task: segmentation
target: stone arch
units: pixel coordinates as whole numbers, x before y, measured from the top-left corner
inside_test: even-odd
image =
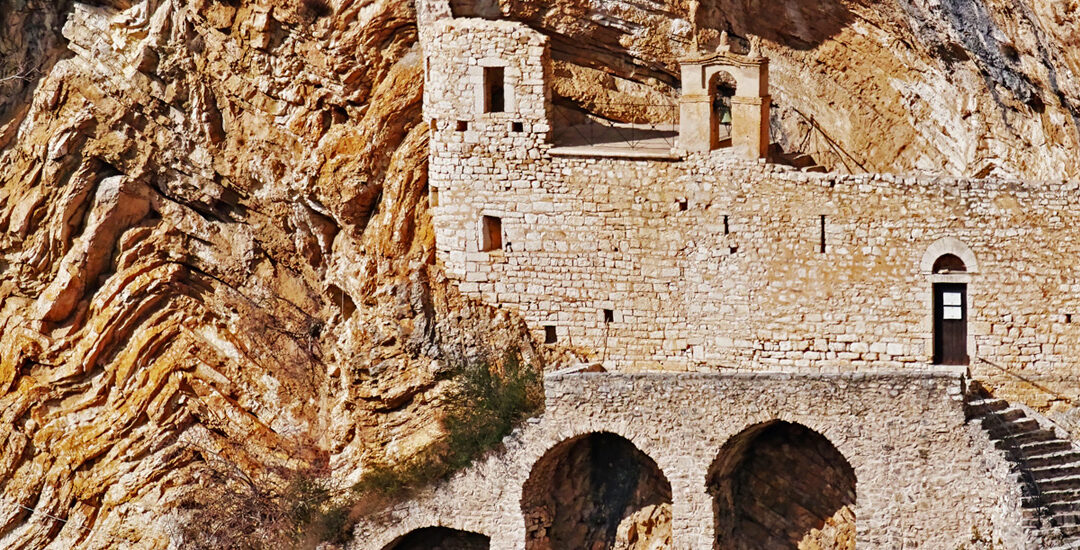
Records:
[[[521,506],[526,528],[526,550],[556,550],[566,548],[610,548],[618,544],[628,547],[670,548],[672,488],[670,483],[655,461],[626,438],[610,432],[601,431],[582,434],[556,444],[535,462],[522,489]]]
[[[923,254],[920,264],[920,272],[927,274],[932,274],[934,270],[934,265],[940,257],[950,254],[956,256],[963,262],[967,273],[975,273],[979,271],[977,259],[971,249],[962,241],[954,237],[944,237],[931,244]]]
[[[397,538],[384,547],[384,550],[429,550],[437,548],[441,550],[490,550],[490,539],[485,535],[477,533],[444,527],[425,527],[413,530]]]
[[[826,437],[802,424],[774,420],[750,426],[727,441],[708,470],[706,484],[713,501],[714,515],[714,548],[729,550],[794,550],[805,545],[836,550],[851,550],[855,548],[855,518],[856,474],[848,460]]]

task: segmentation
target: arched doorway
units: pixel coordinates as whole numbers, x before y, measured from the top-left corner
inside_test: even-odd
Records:
[[[731,147],[733,121],[732,98],[736,96],[737,83],[735,77],[725,71],[718,71],[709,80],[708,91],[712,107],[711,126],[711,148]]]
[[[490,546],[489,537],[475,533],[442,527],[428,527],[415,530],[405,535],[387,546],[385,550],[489,550]]]
[[[562,442],[551,449],[537,462],[523,488],[521,504],[526,526],[526,550],[586,550],[619,548],[656,550],[670,548],[672,491],[670,484],[655,462],[626,439],[612,433],[591,433]]]
[[[853,470],[841,453],[822,435],[799,424],[776,421],[749,428],[726,443],[708,473],[707,485],[714,500],[715,550],[791,550],[803,548],[819,548],[833,550],[853,550],[855,546],[855,518],[856,478]]]
[[[934,340],[933,360],[935,364],[952,365],[966,365],[969,361],[967,349],[967,284],[959,282],[934,282],[933,287],[933,318]],[[967,272],[966,267],[961,258],[951,253],[942,255],[935,260],[932,270],[933,275],[947,275]]]

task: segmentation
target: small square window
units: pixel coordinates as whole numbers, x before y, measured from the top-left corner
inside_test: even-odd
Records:
[[[456,130],[459,132],[463,132],[468,130],[469,126],[469,125],[468,121],[458,120],[456,126]]]
[[[544,327],[545,335],[545,344],[553,344],[557,343],[557,338],[556,327],[552,325],[548,325]]]
[[[522,122],[512,122],[511,125],[511,131],[515,133],[523,133],[524,131],[524,126]]]
[[[502,249],[503,245],[501,219],[493,216],[483,216],[481,228],[481,251],[492,251]]]
[[[610,309],[603,309],[604,323],[610,323],[614,321],[614,311]]]

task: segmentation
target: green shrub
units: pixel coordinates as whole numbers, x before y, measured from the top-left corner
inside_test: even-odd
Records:
[[[485,362],[463,363],[450,370],[456,384],[447,397],[447,410],[442,422],[444,438],[402,463],[375,467],[368,470],[354,488],[359,494],[390,497],[444,478],[468,465],[476,458],[497,446],[513,429],[516,424],[538,411],[542,403],[542,391],[540,373],[530,366],[522,363],[518,352],[510,352],[497,372]]]

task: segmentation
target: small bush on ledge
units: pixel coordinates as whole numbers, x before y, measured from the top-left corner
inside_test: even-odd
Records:
[[[465,467],[482,454],[494,448],[511,432],[515,425],[538,411],[542,404],[542,389],[540,373],[531,366],[523,364],[517,351],[508,354],[498,372],[485,362],[466,363],[451,369],[457,384],[448,397],[448,411],[442,422],[445,434],[443,438],[403,463],[372,468],[366,472],[354,487],[355,492],[365,496],[366,507],[374,508],[410,489],[414,489],[444,478]]]

